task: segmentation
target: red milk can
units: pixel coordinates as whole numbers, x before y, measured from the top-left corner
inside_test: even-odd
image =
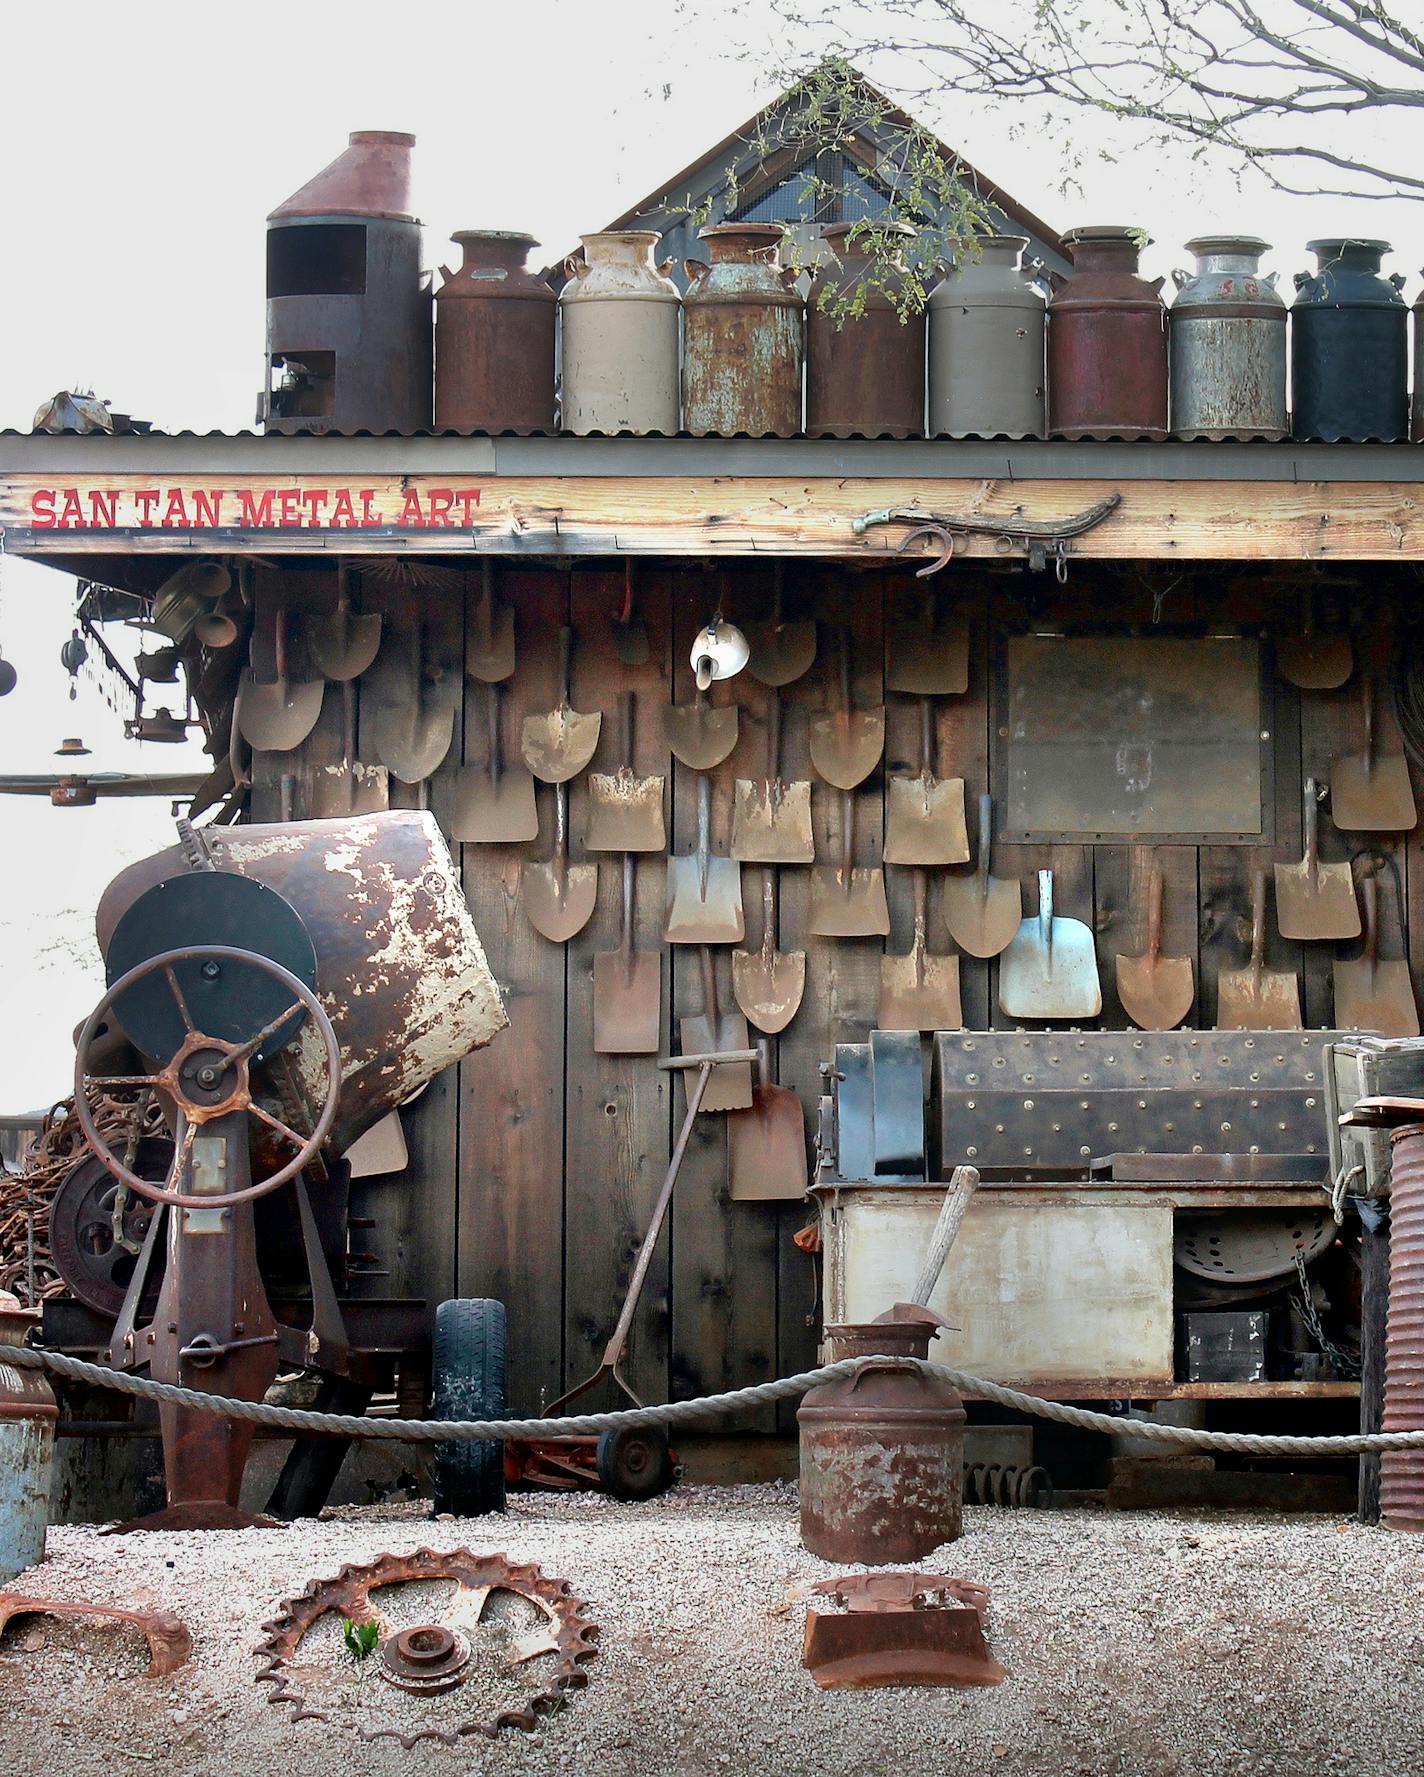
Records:
[[[821,236],[834,257],[818,268],[807,308],[806,428],[809,435],[921,436],[925,410],[926,315],[922,309],[903,318],[897,301],[905,275],[892,256],[878,255],[862,224],[845,223],[824,227]],[[877,223],[876,236],[913,238],[914,231],[906,224]],[[860,300],[860,313],[845,314],[845,305]]]
[[[450,237],[463,249],[464,261],[456,272],[442,266],[443,284],[435,295],[435,425],[494,432],[505,430],[552,430],[554,423],[556,293],[549,284],[525,268],[527,253],[538,244],[531,236],[512,232],[466,230]]]
[[[1162,279],[1147,281],[1138,274],[1139,253],[1150,242],[1137,229],[1102,225],[1071,230],[1063,237],[1073,258],[1073,271],[1066,279],[1053,275],[1054,293],[1048,302],[1048,407],[1050,432],[1075,437],[1165,438],[1168,424],[1168,355],[1166,310],[1160,296]]]

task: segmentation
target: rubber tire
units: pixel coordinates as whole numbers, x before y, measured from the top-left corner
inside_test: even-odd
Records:
[[[596,1450],[597,1470],[602,1491],[614,1498],[630,1501],[640,1501],[653,1498],[667,1490],[674,1480],[674,1471],[667,1436],[658,1426],[633,1426],[606,1432],[599,1437]]]
[[[506,1315],[503,1303],[494,1299],[452,1299],[437,1306],[432,1357],[433,1400],[430,1418],[454,1420],[506,1417]],[[434,1510],[465,1518],[505,1510],[504,1442],[481,1440],[468,1442],[436,1444],[434,1462]]]

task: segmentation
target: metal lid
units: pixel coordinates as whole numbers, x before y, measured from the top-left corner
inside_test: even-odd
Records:
[[[891,221],[871,221],[867,220],[837,223],[824,225],[821,230],[821,239],[834,245],[839,244],[859,245],[862,241],[868,245],[876,235],[897,237],[907,239],[914,238],[916,231],[910,224]],[[852,242],[848,240],[853,231],[860,231],[860,241]]]
[[[1070,229],[1062,237],[1064,244],[1070,247],[1079,244],[1110,243],[1128,243],[1139,249],[1152,245],[1152,239],[1142,230],[1134,226],[1116,225],[1093,225]]]
[[[749,236],[771,241],[779,241],[784,238],[786,231],[784,225],[776,223],[726,221],[706,226],[699,231],[698,238],[702,240],[716,239],[733,236]]]
[[[1394,251],[1389,241],[1356,237],[1326,237],[1307,242],[1307,251],[1320,258],[1335,258],[1341,256],[1346,249],[1353,248],[1382,255]]]
[[[454,243],[474,242],[520,246],[528,251],[541,244],[536,238],[519,231],[468,229],[454,232],[449,238]]]
[[[411,206],[411,153],[416,141],[415,135],[391,131],[352,131],[347,148],[314,177],[268,215],[269,222],[344,215],[416,222]]]
[[[1271,250],[1271,243],[1259,237],[1240,235],[1211,235],[1192,238],[1185,243],[1185,250],[1195,255],[1214,253],[1247,253],[1259,255]]]

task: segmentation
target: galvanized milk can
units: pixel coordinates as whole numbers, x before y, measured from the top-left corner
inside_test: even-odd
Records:
[[[1148,281],[1138,274],[1140,249],[1151,242],[1137,230],[1114,225],[1071,229],[1063,238],[1073,258],[1073,271],[1066,279],[1050,273],[1053,292],[1048,303],[1049,425],[1052,432],[1084,437],[1164,438],[1167,432],[1168,380],[1166,313],[1160,294],[1162,279]]]
[[[1402,276],[1380,276],[1381,257],[1391,249],[1386,241],[1332,238],[1307,243],[1317,262],[1316,272],[1296,274],[1297,295],[1292,307],[1293,435],[1300,439],[1393,441],[1408,435],[1407,311],[1400,291]]]
[[[577,433],[600,432],[676,433],[679,425],[679,291],[652,259],[660,236],[656,231],[614,231],[583,236],[584,259],[565,262],[569,278],[559,298],[562,321],[562,430]]]
[[[870,237],[852,238],[852,230],[863,225],[847,223],[824,227],[821,236],[834,257],[817,268],[807,311],[806,430],[811,435],[919,436],[924,425],[926,320],[923,311],[903,319],[895,301],[905,275],[893,256],[876,258]],[[907,224],[876,223],[878,239],[913,238],[914,231]],[[842,313],[842,305],[859,297],[864,305],[855,317]]]
[[[1287,436],[1286,363],[1287,307],[1275,288],[1275,272],[1262,277],[1258,263],[1270,244],[1256,237],[1201,237],[1186,243],[1197,262],[1195,273],[1173,272],[1177,295],[1169,314],[1171,428],[1178,434],[1216,439],[1251,437],[1278,439]]]
[[[980,236],[975,257],[965,256],[947,272],[928,300],[929,383],[927,432],[931,435],[1042,436],[1046,428],[1045,375],[1046,300],[1021,262],[1026,236]]]
[[[42,1374],[0,1361],[0,1585],[44,1558],[57,1409],[55,1398]],[[0,1344],[23,1345],[31,1327],[39,1320],[38,1310],[24,1310],[13,1295],[0,1291]]]
[[[441,268],[444,283],[435,295],[435,420],[437,426],[497,431],[550,429],[554,425],[556,294],[544,279],[525,268],[526,255],[539,242],[522,233],[466,230],[450,237],[463,251],[463,262],[457,271]]]
[[[701,230],[699,239],[708,243],[710,264],[689,257],[684,264],[690,283],[684,298],[683,424],[693,434],[795,435],[801,430],[804,304],[796,285],[796,271],[780,266],[778,252],[785,231],[777,224],[723,223]]]
[[[925,1359],[936,1328],[931,1322],[905,1321],[828,1327],[832,1361],[873,1354],[875,1362],[852,1376],[810,1390],[799,1409],[801,1537],[807,1550],[830,1561],[857,1565],[915,1562],[962,1534],[963,1404],[953,1387],[916,1369],[907,1359]]]

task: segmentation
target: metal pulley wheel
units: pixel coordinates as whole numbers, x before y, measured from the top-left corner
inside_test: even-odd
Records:
[[[96,1153],[86,1154],[65,1176],[50,1208],[49,1245],[56,1268],[76,1299],[100,1313],[118,1315],[154,1212],[153,1204],[116,1181]],[[160,1186],[172,1166],[173,1141],[165,1135],[140,1139],[132,1161],[133,1169]]]
[[[1174,1243],[1175,1264],[1193,1275],[1218,1283],[1253,1283],[1293,1274],[1298,1260],[1308,1264],[1326,1250],[1336,1234],[1336,1224],[1329,1208],[1318,1211],[1275,1209],[1205,1215],[1182,1215],[1177,1218]]]

